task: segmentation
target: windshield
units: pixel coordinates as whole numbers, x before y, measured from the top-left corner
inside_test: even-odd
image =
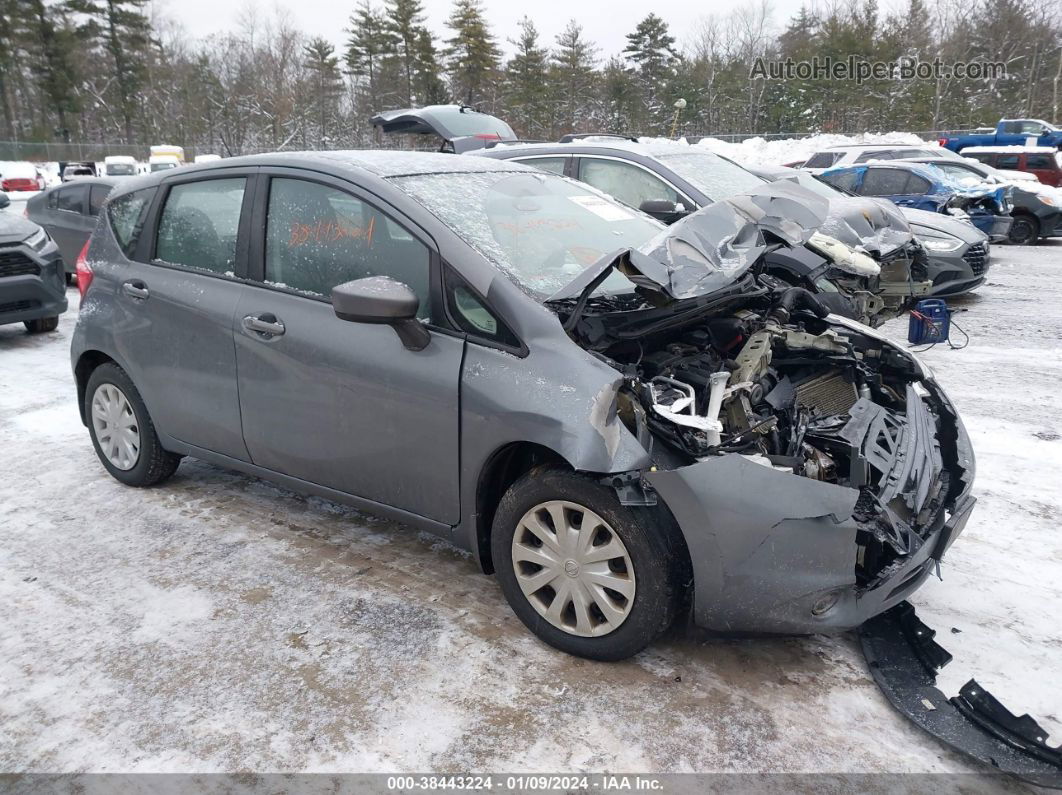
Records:
[[[118,163],[106,164],[106,174],[109,176],[128,176],[135,175],[136,171],[136,167],[132,164]]]
[[[174,168],[176,167],[176,163],[162,162],[164,163],[154,163],[150,164],[150,171],[153,172]]]
[[[705,151],[661,154],[653,155],[712,200],[716,201],[746,191],[754,190],[763,185],[766,181],[735,164],[710,152]]]
[[[639,247],[664,229],[661,224],[616,202],[560,176],[542,172],[528,173],[512,171],[426,174],[391,178],[393,182],[443,221],[466,242],[541,300],[563,287],[600,258],[619,249]],[[600,287],[605,292],[631,292],[633,286],[624,276],[614,271]]]

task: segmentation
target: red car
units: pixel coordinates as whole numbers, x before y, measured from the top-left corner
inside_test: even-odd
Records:
[[[0,170],[0,189],[6,192],[29,191],[39,191],[44,189],[47,183],[42,173],[37,167],[27,163],[11,163]]]
[[[1035,175],[1041,183],[1057,187],[1062,186],[1062,153],[1048,147],[1001,147],[997,148],[985,147],[965,148],[962,152],[963,157],[970,157],[995,168],[1025,172]]]

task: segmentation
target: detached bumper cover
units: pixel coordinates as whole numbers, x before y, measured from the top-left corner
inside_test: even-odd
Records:
[[[904,602],[865,623],[860,631],[861,644],[873,677],[891,704],[920,727],[954,749],[999,770],[1040,786],[1062,788],[1062,748],[1046,745],[1047,732],[1029,715],[1015,716],[973,679],[961,688],[959,694],[949,699],[935,686],[936,672],[951,661],[952,656],[934,640],[935,632],[918,619],[912,606]]]
[[[677,469],[645,473],[645,478],[671,510],[686,540],[694,573],[693,619],[696,624],[718,631],[805,634],[849,630],[904,600],[933,573],[945,552],[965,526],[976,500],[970,494],[974,472],[973,454],[966,432],[943,392],[926,381],[940,411],[942,424],[954,429],[954,448],[946,465],[960,474],[954,497],[939,510],[907,554],[900,557],[871,585],[860,587],[856,580],[857,534],[863,529],[853,516],[861,492],[853,488],[825,483],[760,465],[734,453]],[[915,499],[921,496],[927,472],[929,451],[912,421],[905,456],[897,456],[891,475]]]

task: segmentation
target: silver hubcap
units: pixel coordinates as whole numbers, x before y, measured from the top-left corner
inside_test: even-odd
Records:
[[[588,637],[605,635],[616,629],[628,617],[635,598],[635,577],[632,562],[623,542],[605,521],[587,508],[568,501],[550,501],[539,504],[526,513],[519,522],[512,542],[512,560],[517,580],[523,593],[535,610],[553,626],[573,635]]]
[[[121,470],[128,470],[135,466],[138,460],[141,443],[138,424],[130,402],[124,393],[113,384],[101,384],[94,393],[91,405],[91,416],[94,432],[100,448],[109,463]]]

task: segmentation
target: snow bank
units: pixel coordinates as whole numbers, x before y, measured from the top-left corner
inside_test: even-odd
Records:
[[[744,164],[755,165],[779,165],[805,160],[816,152],[835,146],[857,144],[890,144],[927,146],[927,142],[912,133],[892,132],[883,134],[865,134],[857,136],[834,134],[819,134],[804,138],[776,139],[768,140],[761,137],[750,138],[735,144],[715,138],[703,138],[696,144]]]

